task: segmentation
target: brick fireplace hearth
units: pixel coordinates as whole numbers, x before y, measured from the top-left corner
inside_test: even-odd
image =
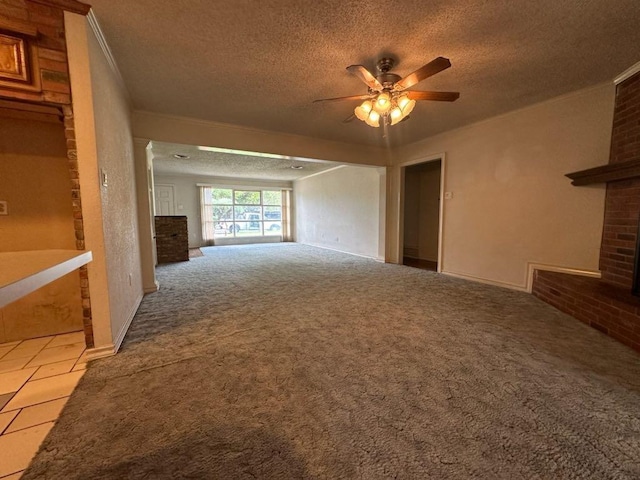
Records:
[[[534,272],[532,293],[548,303],[640,352],[640,298],[632,293],[640,284],[636,279],[640,273],[636,267],[636,255],[640,217],[640,71],[617,85],[609,165],[567,175],[576,186],[607,182],[604,223],[599,263],[602,279],[597,279],[562,273],[538,270]]]

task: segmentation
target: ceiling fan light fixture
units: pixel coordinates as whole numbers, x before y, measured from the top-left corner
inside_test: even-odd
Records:
[[[414,108],[416,104],[416,101],[412,99],[407,98],[408,102],[405,102],[403,107],[400,107],[402,111],[403,116],[406,116],[410,114]]]
[[[373,103],[369,100],[365,100],[362,104],[355,108],[354,113],[359,120],[364,121],[368,118],[369,114],[373,108]]]
[[[380,120],[380,114],[374,110],[372,110],[369,115],[365,121],[369,126],[374,127],[376,128],[380,126],[379,122]]]
[[[391,98],[388,92],[381,92],[377,97],[374,105],[374,109],[380,114],[386,113],[391,107]]]
[[[348,123],[354,116],[371,127],[379,127],[381,122],[385,128],[389,125],[395,125],[406,119],[413,110],[417,100],[452,102],[459,98],[460,92],[441,92],[408,90],[418,83],[450,67],[451,63],[448,58],[438,57],[403,78],[396,74],[390,72],[395,62],[391,57],[379,59],[377,66],[379,74],[375,75],[362,65],[352,65],[346,68],[348,72],[358,77],[368,88],[368,94],[316,100],[314,102],[345,100],[366,100],[360,105],[354,108],[354,114],[343,122]]]
[[[399,122],[404,118],[402,111],[399,107],[400,106],[396,106],[391,109],[389,116],[391,120],[391,125],[394,125]]]

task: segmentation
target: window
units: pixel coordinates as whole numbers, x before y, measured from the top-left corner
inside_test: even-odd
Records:
[[[281,190],[245,190],[226,188],[203,187],[202,192],[203,231],[205,239],[218,238],[281,235],[283,226],[282,215],[282,208],[283,194]]]

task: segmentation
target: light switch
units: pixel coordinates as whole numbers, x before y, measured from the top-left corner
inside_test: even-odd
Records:
[[[108,179],[106,171],[102,168],[100,170],[100,179],[102,186],[107,187],[108,185]]]
[[[445,192],[444,195],[444,199],[449,200],[453,198],[453,192]]]
[[[0,201],[0,215],[8,215],[8,210],[7,201]]]

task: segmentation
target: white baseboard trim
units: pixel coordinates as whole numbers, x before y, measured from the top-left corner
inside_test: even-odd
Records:
[[[105,346],[94,348],[88,349],[86,352],[87,360],[90,361],[101,358],[109,357],[115,355],[114,345],[110,344]]]
[[[118,351],[122,343],[141,302],[144,295],[140,295],[136,300],[133,308],[126,321],[121,328],[113,344],[110,344],[100,347],[88,349],[86,353],[88,361],[115,355]]]
[[[441,274],[453,277],[476,282],[500,287],[523,292],[527,291],[525,286],[502,282],[475,276],[464,274],[448,271],[440,271]]]
[[[562,273],[589,277],[594,278],[601,278],[601,272],[596,270],[577,269],[565,267],[528,262],[527,267],[527,279],[526,290],[528,293],[532,293],[533,278],[535,270],[541,270]]]
[[[319,248],[337,252],[352,255],[363,258],[379,261],[379,257],[375,256],[369,256],[355,253],[325,246],[311,243],[297,242],[295,242],[301,244]],[[382,260],[383,262],[384,264],[384,260]]]
[[[159,285],[157,281],[155,281],[153,286],[149,286],[144,288],[143,290],[144,294],[153,293],[159,290]]]
[[[139,307],[143,297],[141,294],[137,299],[127,319],[121,328],[114,342],[114,354],[117,353],[124,339],[126,334],[137,311]]]

